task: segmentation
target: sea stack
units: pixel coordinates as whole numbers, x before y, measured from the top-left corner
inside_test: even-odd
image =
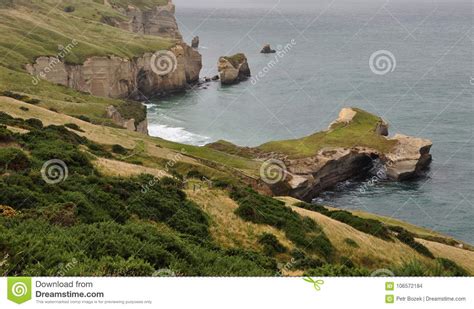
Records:
[[[219,57],[218,67],[221,83],[225,85],[230,85],[238,83],[247,79],[251,76],[250,70],[246,56],[242,53],[239,53],[232,56]]]
[[[200,41],[199,36],[195,36],[192,40],[191,45],[191,47],[197,49],[199,46]]]
[[[271,48],[270,44],[265,44],[267,45],[264,45],[263,49],[262,47],[261,53],[265,54],[276,53],[276,51]]]

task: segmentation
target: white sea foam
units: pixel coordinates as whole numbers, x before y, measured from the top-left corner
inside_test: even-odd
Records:
[[[167,140],[187,144],[201,146],[211,142],[211,140],[209,137],[193,133],[188,131],[181,127],[171,127],[166,125],[160,124],[151,124],[148,129],[151,136],[159,137]]]

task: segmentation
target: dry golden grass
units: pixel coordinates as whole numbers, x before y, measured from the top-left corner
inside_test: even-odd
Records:
[[[14,117],[26,119],[31,118],[37,118],[41,120],[44,125],[63,125],[69,123],[73,123],[77,125],[86,132],[83,133],[75,131],[74,132],[85,137],[99,144],[110,145],[118,144],[129,149],[134,149],[140,144],[144,144],[146,154],[154,157],[168,159],[175,156],[177,152],[166,148],[156,147],[157,139],[143,134],[122,129],[114,128],[105,126],[95,125],[67,115],[55,112],[36,106],[29,104],[7,97],[0,97],[0,110]],[[180,161],[192,164],[201,165],[196,160],[186,156],[180,156]],[[28,107],[28,111],[21,110],[20,107]]]
[[[338,255],[347,257],[357,264],[373,269],[376,268],[386,268],[394,264],[400,264],[404,261],[415,259],[429,264],[429,260],[401,242],[397,241],[390,242],[359,231],[346,224],[340,222],[323,215],[319,213],[296,207],[292,207],[293,210],[303,216],[307,216],[311,218],[321,226],[335,248],[337,247]],[[355,248],[349,245],[345,241],[348,237],[358,244],[359,248]]]
[[[466,270],[472,274],[474,274],[474,252],[472,251],[459,248],[436,242],[426,240],[422,239],[415,239],[424,245],[437,257],[441,257],[449,259],[455,262]]]
[[[170,175],[163,170],[141,166],[120,161],[113,160],[102,158],[98,158],[93,161],[94,166],[105,175],[112,176],[127,177],[134,176],[142,174],[149,174],[155,176],[159,178],[165,177]]]
[[[276,236],[279,241],[286,247],[290,249],[294,248],[292,242],[287,239],[283,232],[267,225],[257,224],[245,221],[233,213],[238,207],[237,203],[227,196],[226,192],[221,190],[204,188],[195,191],[191,190],[186,190],[188,197],[199,205],[211,218],[211,232],[214,239],[223,246],[229,248],[245,248],[255,250],[261,250],[262,248],[258,243],[258,237],[263,233],[270,233]]]

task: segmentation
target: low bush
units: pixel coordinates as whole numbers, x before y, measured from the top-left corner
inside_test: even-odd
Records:
[[[75,11],[75,7],[73,6],[67,6],[64,8],[64,12],[69,13],[71,13]]]
[[[436,261],[439,265],[443,271],[443,272],[442,276],[447,274],[451,276],[469,276],[469,273],[464,269],[458,265],[453,261],[445,258],[436,258]]]
[[[21,150],[17,148],[12,148],[9,147],[5,148],[0,148],[0,173],[8,170],[17,171],[24,171],[30,167],[31,163],[27,155]]]
[[[344,241],[346,244],[354,248],[359,248],[359,246],[356,241],[353,241],[355,240],[349,238],[345,238]]]
[[[320,213],[329,217],[333,219],[347,224],[360,231],[377,237],[386,240],[392,240],[389,229],[383,224],[380,221],[372,219],[367,219],[356,216],[349,212],[344,210],[330,210],[320,205],[306,203],[302,202],[295,204],[295,206]]]
[[[118,144],[114,144],[112,147],[112,152],[118,154],[123,155],[127,154],[128,150],[122,146]]]
[[[267,255],[274,255],[278,253],[283,253],[287,251],[287,248],[281,244],[278,240],[273,234],[267,233],[263,233],[263,234],[259,236],[258,243],[262,245],[263,247],[264,253]]]
[[[434,255],[430,252],[428,248],[422,244],[417,242],[414,238],[414,234],[413,234],[401,227],[395,226],[391,226],[390,229],[396,233],[396,238],[398,239],[402,242],[415,250],[421,254],[433,259],[434,259]]]
[[[320,227],[312,220],[306,217],[302,217],[288,207],[282,202],[270,197],[264,196],[259,194],[250,188],[233,187],[230,194],[231,198],[235,200],[240,206],[234,212],[239,216],[245,220],[260,224],[267,224],[284,231],[286,236],[299,247],[312,252],[317,252],[326,258],[330,257],[333,251],[333,247],[329,240]]]
[[[7,129],[6,126],[0,126],[0,143],[6,143],[11,142],[15,140],[13,135],[12,132]]]
[[[73,123],[68,123],[64,125],[64,126],[79,132],[86,132],[80,128],[77,124]]]

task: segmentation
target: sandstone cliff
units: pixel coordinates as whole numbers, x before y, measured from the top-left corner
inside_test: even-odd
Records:
[[[257,183],[247,182],[257,190],[274,195],[288,195],[303,200],[310,201],[320,193],[333,187],[339,183],[351,179],[371,179],[377,181],[393,180],[398,181],[423,176],[431,161],[430,149],[433,144],[429,140],[397,134],[392,137],[388,137],[388,124],[381,118],[358,109],[344,108],[340,112],[337,120],[331,123],[328,129],[300,139],[270,142],[254,148],[237,146],[224,141],[219,141],[205,146],[230,154],[258,160],[261,164]]]
[[[190,82],[196,81],[199,77],[200,66],[194,64],[197,57],[194,50],[181,42],[171,49],[171,54],[158,54],[155,58],[151,52],[133,59],[126,59],[113,56],[105,57],[94,56],[89,58],[81,65],[73,65],[67,64],[57,58],[51,57],[38,57],[35,63],[26,65],[26,70],[31,74],[46,80],[98,96],[117,98],[128,98],[139,99],[143,96],[150,97],[184,90]],[[161,57],[165,67],[156,69],[159,63]],[[171,71],[167,74],[160,74],[157,70]]]
[[[130,19],[126,21],[113,20],[108,22],[115,26],[125,30],[141,34],[154,35],[176,39],[182,41],[182,36],[180,32],[174,15],[175,13],[175,6],[170,0],[166,6],[156,6],[147,10],[143,10],[130,4],[125,8],[118,7],[117,9]]]
[[[276,194],[286,194],[309,201],[323,191],[328,189],[345,180],[373,175],[380,181],[388,180],[399,181],[424,175],[424,170],[428,167],[431,161],[430,149],[433,144],[429,140],[397,134],[391,138],[384,137],[388,134],[388,125],[381,119],[373,126],[373,132],[394,145],[387,151],[364,146],[358,146],[356,140],[352,147],[325,147],[312,156],[297,158],[291,158],[283,154],[273,153],[267,157],[276,158],[284,162],[284,170],[283,183],[271,184],[272,191]],[[329,132],[336,126],[341,125],[345,126],[351,123],[359,111],[349,108],[345,108],[340,112],[339,117],[328,129]]]

